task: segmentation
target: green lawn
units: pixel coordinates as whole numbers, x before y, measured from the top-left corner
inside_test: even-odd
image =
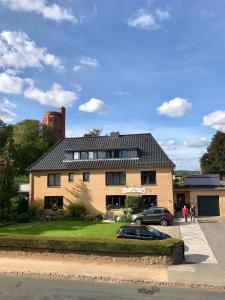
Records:
[[[98,237],[115,237],[115,233],[122,224],[123,223],[106,223],[94,221],[88,221],[66,220],[59,220],[57,221],[44,221],[38,222],[40,221],[35,222],[20,224],[16,224],[4,226],[0,226],[0,233],[9,234],[34,235],[43,236],[66,237],[91,237],[95,238]]]

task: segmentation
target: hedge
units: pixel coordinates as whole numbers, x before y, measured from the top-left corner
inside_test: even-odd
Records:
[[[46,237],[40,237],[28,235],[14,235],[0,234],[0,248],[21,249],[42,249],[53,251],[77,252],[102,253],[120,254],[135,255],[163,255],[167,256],[171,255],[174,247],[182,245],[183,247],[183,242],[184,241],[172,238],[164,240],[149,241],[133,240],[122,239],[102,238],[68,238]]]

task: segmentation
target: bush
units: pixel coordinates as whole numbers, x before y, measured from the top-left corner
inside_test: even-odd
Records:
[[[70,216],[73,218],[81,219],[84,218],[84,217],[86,213],[86,209],[83,203],[79,202],[75,203],[71,203],[68,208]]]
[[[17,218],[17,222],[21,223],[25,223],[29,222],[29,217],[28,213],[22,213],[18,215]]]
[[[140,212],[141,208],[142,201],[142,197],[140,196],[127,196],[125,200],[125,208],[129,208],[132,209],[132,213],[135,213]]]
[[[37,202],[32,202],[29,207],[29,215],[30,217],[35,219],[40,217],[42,209],[41,206],[42,206],[41,203]]]
[[[179,247],[183,247],[183,241],[176,239],[172,238],[164,240],[147,241],[137,240],[118,239],[108,238],[67,238],[45,237],[40,237],[28,235],[22,235],[0,234],[0,247],[14,248],[18,248],[39,249],[45,249],[55,251],[83,251],[89,253],[105,253],[118,254],[137,255],[135,254],[144,255],[172,255],[174,248]]]
[[[17,211],[18,215],[22,214],[23,213],[28,213],[29,205],[29,203],[27,199],[23,196],[18,196],[18,204]]]

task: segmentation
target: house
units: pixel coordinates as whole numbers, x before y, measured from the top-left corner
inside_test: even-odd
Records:
[[[173,213],[173,170],[175,166],[156,141],[151,134],[139,134],[121,135],[117,132],[113,132],[109,136],[89,137],[65,138],[60,141],[54,146],[37,161],[28,168],[30,172],[30,201],[42,201],[44,209],[51,209],[53,204],[56,203],[59,209],[67,209],[68,205],[77,201],[83,201],[90,214],[99,213],[105,213],[108,207],[116,213],[121,213],[127,195],[141,195],[143,208],[147,208],[154,205],[166,207]]]
[[[174,189],[174,204],[177,210],[179,210],[185,205],[188,207],[195,205],[197,212],[197,216],[225,216],[225,186],[220,184],[220,178],[218,174],[209,174],[207,175],[197,175],[186,177],[183,184],[175,184]]]

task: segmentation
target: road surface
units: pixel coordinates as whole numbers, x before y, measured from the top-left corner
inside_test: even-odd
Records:
[[[61,299],[90,300],[136,300],[156,299],[183,300],[220,300],[225,299],[225,291],[193,289],[168,288],[149,286],[128,285],[91,282],[87,281],[64,280],[50,279],[46,279],[42,278],[38,279],[32,278],[8,277],[0,277],[0,300],[57,300]]]

